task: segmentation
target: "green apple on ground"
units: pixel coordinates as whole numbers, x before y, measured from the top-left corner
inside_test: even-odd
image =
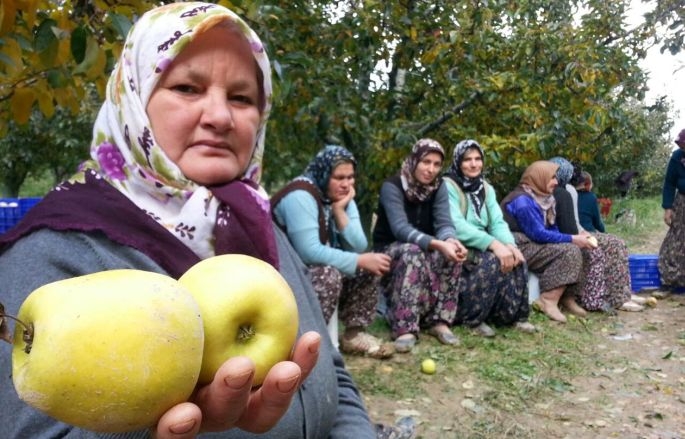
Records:
[[[12,354],[13,382],[18,395],[23,401],[60,421],[89,430],[105,432],[122,432],[152,427],[169,408],[188,399],[195,388],[201,367],[203,343],[203,328],[198,306],[189,292],[174,279],[161,274],[129,269],[100,272],[53,282],[36,289],[23,302],[16,318]]]
[[[437,366],[436,365],[435,361],[429,358],[428,359],[424,359],[421,364],[421,371],[426,374],[434,374],[436,371]]]
[[[203,362],[199,380],[200,384],[211,382],[218,368],[229,358],[237,356],[246,356],[254,362],[256,368],[253,386],[260,385],[273,365],[288,359],[297,336],[298,324],[298,310],[294,294],[285,280],[276,269],[266,262],[250,256],[237,254],[226,254],[205,259],[190,268],[179,280],[195,298],[200,307],[205,335]]]

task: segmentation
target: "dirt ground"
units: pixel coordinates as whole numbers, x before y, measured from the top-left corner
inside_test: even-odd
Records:
[[[412,416],[417,422],[415,438],[622,438],[649,439],[685,439],[685,294],[674,294],[661,299],[657,306],[638,313],[620,312],[615,316],[609,317],[601,332],[594,335],[595,346],[588,349],[595,358],[592,368],[572,378],[568,390],[552,397],[526,404],[523,412],[513,413],[488,406],[486,394],[493,389],[481,388],[472,376],[442,376],[428,384],[422,383],[424,396],[409,400],[396,400],[381,396],[363,395],[373,421],[392,424],[402,416]],[[662,236],[655,236],[654,241],[631,251],[635,253],[657,253]],[[354,374],[355,368],[365,367],[360,360],[350,359],[348,365]],[[494,422],[499,426],[490,432],[485,427],[474,429],[474,425],[482,426]],[[640,294],[647,297],[656,292],[650,291]],[[445,393],[445,386],[450,386],[450,393]]]

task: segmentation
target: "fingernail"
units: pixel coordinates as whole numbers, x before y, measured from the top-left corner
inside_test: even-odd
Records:
[[[300,379],[300,375],[298,374],[285,381],[279,381],[277,385],[278,390],[282,392],[283,393],[290,393],[295,387],[299,381]]]
[[[189,420],[179,423],[173,425],[169,427],[170,431],[175,434],[185,434],[191,431],[195,427],[196,423],[195,419],[189,419]]]
[[[224,381],[227,386],[236,389],[240,389],[244,387],[253,376],[254,372],[252,370],[247,373],[240,375],[232,375],[225,378]]]

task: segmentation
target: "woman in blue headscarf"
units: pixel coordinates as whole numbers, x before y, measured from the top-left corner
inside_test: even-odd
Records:
[[[308,165],[302,175],[296,178],[274,195],[271,200],[275,220],[286,233],[293,246],[307,266],[326,321],[330,320],[337,306],[340,319],[345,327],[340,343],[341,350],[347,353],[367,355],[376,358],[388,358],[394,351],[392,344],[385,344],[364,330],[374,321],[377,301],[377,289],[379,276],[387,272],[390,266],[390,257],[381,253],[366,252],[368,244],[355,201],[355,158],[347,149],[336,145],[328,145],[318,152]]]

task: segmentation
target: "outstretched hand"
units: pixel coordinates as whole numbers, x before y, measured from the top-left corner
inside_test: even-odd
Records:
[[[258,388],[252,390],[252,382],[255,370],[253,361],[246,357],[235,357],[227,360],[217,372],[212,383],[198,389],[190,401],[174,406],[161,417],[154,432],[155,439],[193,439],[201,431],[222,431],[237,427],[252,433],[263,433],[274,427],[286,412],[294,395],[316,364],[318,359],[321,337],[318,333],[311,331],[302,335],[294,347],[291,360],[278,363],[269,371],[262,385]]]

